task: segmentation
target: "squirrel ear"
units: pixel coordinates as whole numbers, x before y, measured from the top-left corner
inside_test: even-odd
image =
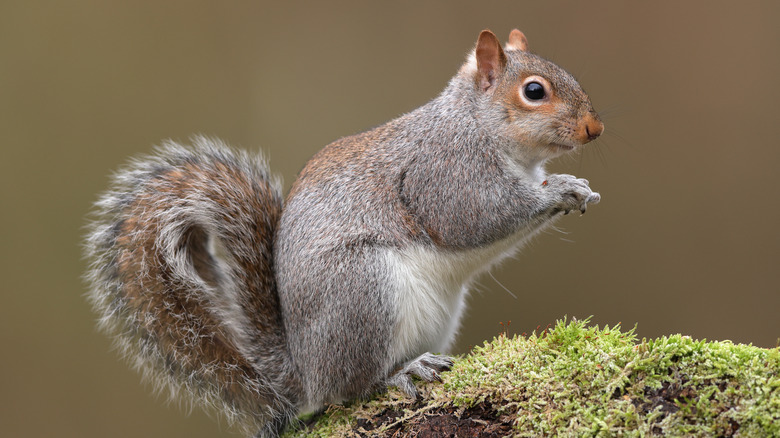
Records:
[[[477,68],[479,85],[482,91],[486,91],[494,85],[497,78],[506,65],[506,56],[496,36],[490,30],[483,30],[480,34],[477,43],[475,53],[477,64]]]
[[[513,50],[528,51],[528,42],[526,37],[519,29],[514,29],[510,32],[508,41],[506,45],[506,50]]]

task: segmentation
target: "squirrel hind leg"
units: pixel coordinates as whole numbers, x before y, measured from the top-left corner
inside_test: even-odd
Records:
[[[440,372],[450,370],[454,362],[452,357],[444,355],[438,355],[426,352],[408,363],[400,370],[388,378],[385,382],[388,387],[392,386],[396,387],[409,397],[415,399],[419,399],[419,393],[411,377],[416,376],[427,382],[437,381],[441,381]]]

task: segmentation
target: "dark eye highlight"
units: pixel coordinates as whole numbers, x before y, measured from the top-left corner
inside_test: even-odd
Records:
[[[534,101],[544,99],[546,94],[543,85],[538,82],[530,82],[524,85],[524,95],[530,100]]]

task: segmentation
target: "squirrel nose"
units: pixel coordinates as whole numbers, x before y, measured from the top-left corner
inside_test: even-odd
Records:
[[[584,123],[585,138],[583,144],[587,143],[599,137],[603,133],[604,129],[604,124],[599,120],[597,116],[589,114]]]

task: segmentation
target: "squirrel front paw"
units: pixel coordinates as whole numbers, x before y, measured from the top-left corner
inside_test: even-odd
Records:
[[[566,214],[573,210],[577,209],[583,214],[586,212],[588,204],[597,204],[600,200],[600,195],[590,189],[588,180],[570,175],[566,174],[555,174],[549,176],[543,184],[543,188],[550,191],[554,194],[552,207],[550,213],[554,215],[562,211]]]
[[[412,361],[407,364],[400,370],[391,376],[386,381],[386,385],[396,387],[409,397],[415,399],[419,399],[419,394],[415,385],[412,380],[412,376],[416,376],[423,380],[428,382],[437,381],[442,381],[439,372],[449,370],[453,364],[453,359],[445,355],[437,355],[430,353],[424,353]]]

